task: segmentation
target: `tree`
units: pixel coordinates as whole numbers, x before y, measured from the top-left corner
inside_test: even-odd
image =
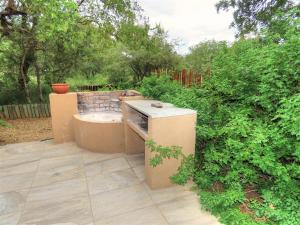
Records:
[[[177,63],[178,65],[179,58],[174,49],[174,45],[167,41],[167,33],[158,25],[152,28],[146,21],[143,25],[127,24],[123,24],[119,31],[117,35],[117,40],[123,43],[128,49],[126,53],[129,61],[129,65],[134,73],[134,81],[137,82],[141,81],[146,75],[150,75],[154,70],[161,69],[169,69],[174,68]]]
[[[258,32],[262,28],[268,26],[274,14],[279,11],[286,11],[293,7],[295,7],[295,3],[291,0],[221,0],[216,5],[218,11],[223,10],[228,10],[231,8],[234,10],[233,15],[234,20],[231,25],[233,27],[237,29],[237,36],[243,36],[252,32]]]
[[[99,53],[99,45],[96,43],[103,43],[103,40],[110,40],[118,28],[118,24],[123,20],[130,21],[134,20],[138,5],[134,2],[127,0],[101,1],[93,0],[83,0],[79,1],[71,0],[42,0],[38,1],[24,0],[8,0],[5,2],[1,1],[0,6],[0,27],[1,43],[9,42],[11,47],[4,50],[5,58],[10,58],[13,63],[9,66],[15,67],[19,67],[18,78],[20,90],[24,90],[27,102],[31,102],[30,89],[28,86],[32,76],[28,73],[34,72],[37,79],[37,84],[40,91],[40,100],[42,100],[41,80],[43,76],[49,82],[56,81],[64,81],[66,74],[70,74],[73,69],[78,69],[79,65],[85,64],[88,59],[80,61],[82,59],[91,58],[95,59],[95,53]],[[96,62],[91,66],[93,71],[101,69],[93,66],[100,63]],[[8,77],[13,68],[6,69]],[[86,39],[93,41],[86,43]],[[100,32],[97,35],[95,31]],[[89,33],[91,37],[87,36]]]
[[[18,79],[20,88],[24,90],[27,102],[31,102],[29,90],[28,86],[29,78],[28,74],[30,67],[34,67],[40,92],[40,100],[42,100],[41,85],[41,72],[37,58],[39,51],[45,51],[45,43],[54,36],[68,31],[71,24],[73,24],[77,17],[77,14],[73,12],[76,10],[76,3],[65,0],[61,0],[57,1],[53,0],[47,1],[28,1],[30,0],[20,1],[8,0],[6,6],[2,6],[0,14],[2,39],[11,42],[11,47],[19,50],[17,52],[11,53],[12,49],[7,49],[6,55],[7,54],[14,58],[19,66],[19,75]],[[50,20],[52,23],[48,24]]]
[[[129,64],[129,59],[127,53],[127,48],[121,43],[116,43],[116,45],[106,50],[103,55],[103,66],[101,72],[108,77],[108,79],[109,83],[114,85],[117,86],[126,87],[126,85],[132,81],[132,77],[133,73]]]
[[[270,21],[270,23],[267,30],[264,32],[264,36],[271,36],[272,40],[276,42],[282,42],[288,39],[292,32],[300,32],[300,25],[299,27],[300,21],[300,7],[295,7],[293,8],[292,8],[286,12],[279,12],[275,15],[274,15]]]
[[[205,42],[201,42],[198,44],[190,48],[190,52],[185,58],[186,63],[190,68],[199,73],[203,75],[208,75],[212,72],[211,71],[212,62],[214,58],[219,52],[220,51],[226,47],[226,42],[207,41]]]

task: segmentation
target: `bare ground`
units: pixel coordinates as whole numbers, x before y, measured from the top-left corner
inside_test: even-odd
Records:
[[[1,127],[0,125],[0,145],[3,145],[11,143],[15,143],[44,140],[53,138],[52,137],[52,136],[51,118],[36,118],[32,119],[27,119],[7,120],[7,122],[11,125],[8,127]]]

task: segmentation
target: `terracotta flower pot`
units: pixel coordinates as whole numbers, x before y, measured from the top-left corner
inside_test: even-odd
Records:
[[[68,92],[69,90],[69,85],[65,83],[54,83],[56,84],[52,84],[52,88],[54,93],[59,94],[64,94]]]

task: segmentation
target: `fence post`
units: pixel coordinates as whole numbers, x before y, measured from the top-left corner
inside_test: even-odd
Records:
[[[192,80],[193,72],[191,69],[189,72],[189,77],[188,86],[191,86],[192,84]]]
[[[184,69],[182,71],[182,85],[185,86],[186,86],[186,83],[187,71],[188,70]]]

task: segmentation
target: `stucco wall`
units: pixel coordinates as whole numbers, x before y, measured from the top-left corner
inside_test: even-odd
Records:
[[[73,124],[75,140],[78,146],[87,149],[91,151],[102,153],[115,153],[124,152],[125,148],[124,127],[123,122],[94,122],[82,120],[79,115],[74,115],[73,120]]]
[[[164,146],[178,146],[182,147],[182,152],[186,155],[195,154],[195,140],[196,136],[195,132],[196,120],[196,115],[185,115],[183,116],[175,116],[171,117],[159,118],[150,119],[149,124],[149,129],[148,138],[154,141],[158,144]],[[175,174],[177,170],[180,165],[180,160],[174,159],[165,159],[162,165],[160,165],[154,168],[150,165],[150,160],[156,153],[151,152],[147,147],[145,150],[145,162],[146,180],[148,185],[152,188],[160,188],[167,187],[173,185],[170,180],[169,177]]]
[[[54,140],[56,143],[60,143],[72,141],[74,140],[74,136],[72,123],[73,115],[78,113],[77,106],[77,94],[75,93],[59,94],[55,94],[53,93],[49,95],[50,102],[50,106],[52,121],[52,128]]]

